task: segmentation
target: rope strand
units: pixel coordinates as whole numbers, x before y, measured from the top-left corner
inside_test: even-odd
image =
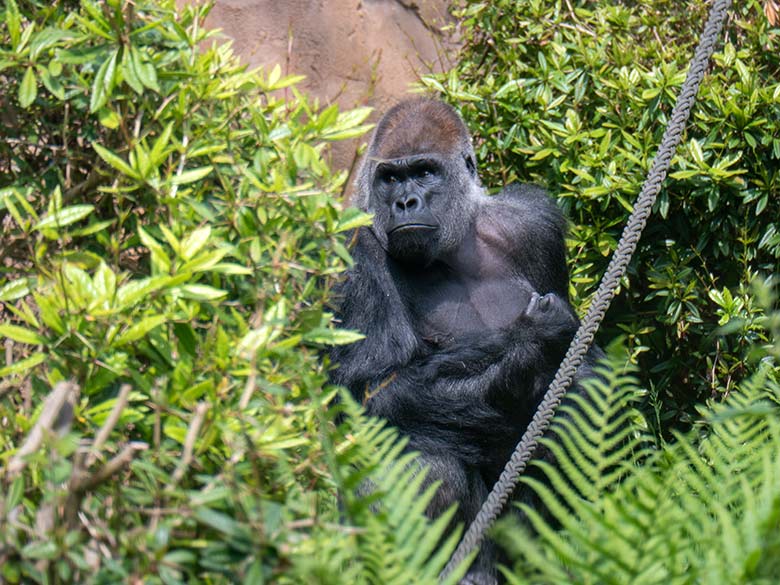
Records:
[[[564,396],[593,341],[594,337],[624,275],[669,169],[672,158],[680,141],[695,101],[698,90],[726,19],[731,0],[716,0],[711,7],[708,19],[655,158],[620,240],[592,303],[538,409],[511,457],[476,517],[469,527],[458,547],[439,577],[444,580],[483,540],[486,532],[501,512],[514,490],[520,477],[537,446],[538,440],[549,427],[553,414]]]

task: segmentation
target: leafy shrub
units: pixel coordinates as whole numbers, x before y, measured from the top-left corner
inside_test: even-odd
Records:
[[[425,84],[459,107],[476,136],[488,186],[520,180],[542,183],[555,194],[572,221],[570,256],[575,304],[586,305],[593,294],[654,155],[706,16],[707,4],[608,2],[483,1],[467,0],[459,12],[465,44],[459,63],[447,75],[426,77]],[[642,383],[650,388],[660,419],[686,419],[697,400],[726,394],[747,372],[752,345],[766,341],[756,323],[762,313],[750,294],[750,281],[779,273],[780,257],[780,57],[779,29],[770,27],[759,0],[734,4],[723,43],[702,86],[688,131],[619,294],[605,321],[602,341],[624,334],[640,367]],[[729,328],[727,336],[715,337],[724,324]]]
[[[393,431],[361,418],[358,408],[346,399],[342,402],[343,423],[333,423],[335,390],[323,387],[327,377],[317,351],[325,344],[350,342],[356,334],[333,329],[327,309],[328,277],[350,262],[341,233],[366,221],[364,213],[340,210],[336,198],[346,178],[322,162],[328,142],[362,134],[367,109],[340,113],[335,106],[321,109],[295,90],[296,77],[245,71],[226,45],[215,45],[202,25],[209,8],[170,1],[44,2],[7,0],[0,15],[0,122],[4,139],[0,143],[0,294],[5,361],[0,368],[0,482],[0,580],[10,582],[434,583],[452,543],[432,557],[447,518],[430,527],[421,512],[432,493],[416,498],[422,475],[413,473]],[[378,488],[371,497],[350,495],[356,486],[369,479]],[[393,487],[376,514],[368,507]],[[339,509],[335,491],[346,493]]]
[[[780,390],[776,368],[765,362],[756,373],[737,387],[724,402],[705,414],[706,422],[696,432],[677,436],[675,442],[650,451],[651,439],[625,431],[606,438],[604,422],[628,416],[627,402],[640,396],[636,380],[610,372],[588,384],[592,402],[568,408],[573,415],[553,425],[554,451],[560,464],[557,470],[547,465],[543,468],[555,490],[537,482],[532,482],[559,525],[555,529],[535,511],[525,508],[539,538],[530,538],[525,531],[506,522],[500,529],[501,539],[517,559],[513,571],[505,570],[509,583],[567,584],[682,583],[742,584],[775,582],[780,568]],[[773,315],[775,328],[780,315]]]

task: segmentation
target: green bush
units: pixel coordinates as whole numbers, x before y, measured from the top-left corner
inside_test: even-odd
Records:
[[[465,45],[458,64],[446,75],[426,77],[425,84],[459,107],[474,131],[487,185],[496,186],[517,180],[539,182],[555,194],[571,220],[570,259],[573,278],[572,297],[581,308],[589,302],[653,158],[710,5],[658,1],[647,3],[605,1],[581,2],[531,0],[527,2],[467,0],[459,12]],[[624,334],[641,369],[641,380],[650,389],[660,419],[685,419],[696,401],[726,393],[750,371],[751,346],[766,341],[756,323],[762,313],[750,293],[750,282],[779,273],[780,258],[780,30],[771,27],[758,0],[734,4],[722,42],[702,86],[689,127],[625,280],[601,331],[602,342]],[[727,335],[717,336],[725,324]]]
[[[559,466],[541,465],[555,490],[531,480],[557,523],[554,528],[535,511],[525,508],[537,537],[505,520],[499,535],[515,560],[513,570],[504,569],[509,583],[621,585],[627,583],[657,584],[698,583],[717,585],[769,584],[777,582],[780,560],[780,394],[776,371],[764,364],[754,376],[738,385],[726,400],[705,414],[705,423],[696,432],[677,436],[675,442],[653,450],[651,439],[625,426],[623,432],[612,433],[621,420],[631,416],[630,401],[639,397],[636,380],[610,371],[588,384],[592,400],[567,407],[571,417],[555,422],[548,445],[553,449]]]
[[[328,278],[350,262],[342,232],[367,221],[357,210],[341,211],[337,200],[346,174],[331,172],[322,157],[329,142],[363,134],[368,110],[319,109],[294,89],[298,78],[245,71],[226,45],[216,45],[202,24],[209,8],[167,1],[45,2],[8,0],[0,13],[0,223],[0,295],[5,358],[0,371],[0,582],[122,582],[433,583],[453,543],[432,555],[447,518],[430,527],[421,511],[432,492],[416,498],[423,474],[415,473],[392,431],[362,418],[356,405],[342,401],[343,423],[333,423],[335,390],[324,386],[327,374],[318,354],[323,345],[353,341],[356,334],[333,329],[327,308]],[[370,498],[351,495],[356,486],[370,479],[378,489]],[[374,514],[375,499],[392,490]]]
[[[367,110],[322,109],[295,90],[297,78],[247,70],[202,25],[209,8],[164,1],[59,2],[7,0],[0,14],[0,226],[0,334],[6,351],[0,369],[0,581],[51,583],[434,583],[454,546],[457,533],[437,548],[450,516],[430,524],[422,513],[434,489],[417,494],[424,480],[392,430],[364,417],[350,398],[327,386],[322,346],[356,340],[355,333],[333,329],[327,306],[330,277],[351,262],[342,235],[368,218],[337,203],[345,178],[322,162],[329,142],[364,133]],[[465,7],[466,60],[447,77],[426,81],[460,104],[477,137],[490,184],[528,178],[553,187],[575,224],[571,239],[575,301],[586,304],[654,151],[698,29],[703,10],[656,2],[653,8],[593,2],[576,6],[531,2],[470,3]],[[776,572],[778,394],[775,344],[756,378],[744,383],[701,435],[648,454],[652,442],[629,427],[611,439],[606,416],[631,421],[636,382],[615,371],[590,389],[598,406],[559,424],[551,447],[563,463],[560,471],[547,470],[558,493],[537,485],[564,529],[559,533],[531,513],[540,538],[506,527],[503,538],[517,554],[515,582],[585,582],[686,579],[688,569],[715,582],[730,570],[741,583]],[[779,322],[751,295],[747,284],[758,274],[778,273],[778,43],[752,2],[731,24],[730,40],[705,84],[693,127],[615,309],[605,339],[623,330],[654,394],[689,388],[692,396],[731,391],[746,370],[751,346],[776,336]],[[658,416],[689,405],[679,397]],[[354,493],[366,481],[377,487],[371,494]],[[721,325],[727,334],[713,346],[712,336]]]

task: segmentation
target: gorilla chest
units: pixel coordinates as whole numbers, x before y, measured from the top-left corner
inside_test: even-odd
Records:
[[[419,333],[425,338],[438,343],[443,343],[467,335],[510,327],[525,309],[532,291],[525,279],[508,275],[494,275],[478,278],[438,275],[434,273],[414,283],[411,298],[411,312]]]

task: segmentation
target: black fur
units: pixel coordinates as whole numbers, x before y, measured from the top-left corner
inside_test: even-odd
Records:
[[[396,106],[379,125],[359,178],[358,203],[375,213],[374,226],[356,231],[352,253],[355,263],[337,288],[338,316],[342,327],[362,331],[366,339],[332,350],[332,381],[347,387],[370,414],[384,418],[410,438],[409,447],[422,453],[423,462],[431,467],[429,481],[442,480],[442,485],[428,512],[433,517],[457,501],[459,522],[470,523],[527,426],[579,323],[568,301],[568,274],[565,257],[565,219],[542,189],[528,185],[511,185],[495,197],[486,196],[474,171],[468,133],[455,112],[442,103],[416,99]],[[494,549],[488,542],[466,578],[467,583],[495,583]],[[413,146],[419,128],[426,128],[423,153]],[[439,136],[430,137],[432,118],[442,130]],[[588,375],[591,366],[586,365],[580,374]],[[393,142],[397,133],[401,146]]]

